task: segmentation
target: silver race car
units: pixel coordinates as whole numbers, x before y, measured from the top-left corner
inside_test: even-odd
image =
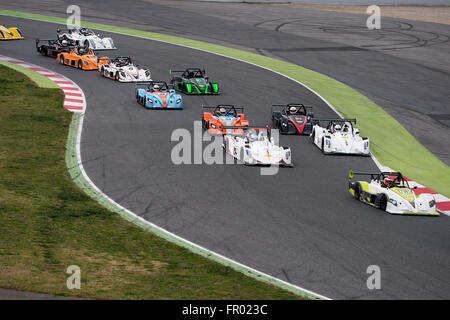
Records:
[[[368,138],[359,136],[359,130],[352,125],[356,123],[356,119],[336,119],[314,118],[312,120],[313,125],[312,132],[310,136],[314,144],[325,154],[350,154],[355,155],[370,156],[369,146],[370,142]],[[320,121],[328,121],[328,125],[325,127],[320,126]]]
[[[275,165],[292,167],[292,156],[290,147],[282,147],[278,146],[274,143],[274,139],[270,135],[270,128],[248,127],[224,126],[223,129],[225,129],[227,133],[223,135],[223,147],[226,152],[235,158],[241,161],[246,165]]]
[[[141,69],[136,65],[132,62],[131,58],[127,57],[117,57],[113,59],[105,59],[107,60],[106,64],[99,65],[99,72],[105,77],[109,78],[114,79],[120,82],[128,82],[147,81],[151,81],[151,75],[149,69]]]
[[[112,38],[108,37],[101,38],[100,35],[96,35],[92,30],[87,28],[73,29],[68,29],[63,31],[58,27],[57,34],[58,40],[70,40],[78,45],[83,46],[87,49],[95,50],[102,49],[116,49]]]

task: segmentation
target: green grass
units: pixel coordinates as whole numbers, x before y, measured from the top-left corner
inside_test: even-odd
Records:
[[[72,115],[62,107],[63,96],[58,89],[37,88],[26,76],[0,65],[0,212],[0,287],[60,295],[104,299],[300,299],[297,295],[254,279],[223,265],[196,254],[152,234],[123,219],[117,214],[110,212],[88,196],[74,184],[67,171],[65,159],[67,136]],[[80,265],[82,279],[81,290],[67,290],[65,269],[70,265]]]
[[[52,81],[48,78],[40,74],[39,73],[16,64],[7,62],[2,60],[0,60],[0,65],[3,65],[15,70],[16,70],[24,74],[34,82],[40,87],[47,88],[58,88],[57,84]]]

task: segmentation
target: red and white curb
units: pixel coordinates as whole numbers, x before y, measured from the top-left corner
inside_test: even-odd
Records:
[[[63,106],[68,110],[72,112],[83,113],[86,108],[86,100],[83,92],[79,86],[74,82],[68,78],[64,76],[45,68],[29,63],[16,59],[1,55],[0,54],[0,59],[23,67],[37,72],[52,81],[64,92],[65,98]]]
[[[407,178],[404,178],[409,181],[408,182],[409,186],[412,188],[413,192],[417,195],[424,193],[428,193],[433,195],[435,199],[437,211],[443,214],[450,216],[450,199],[438,193],[433,190],[426,187],[414,181]],[[418,187],[415,190],[414,187]]]
[[[417,182],[405,177],[410,187],[416,195],[425,193],[432,194],[435,199],[436,203],[436,207],[438,212],[445,215],[450,216],[450,199],[422,185]],[[381,171],[385,171],[387,172],[391,171],[395,171],[388,167],[382,166],[374,156],[371,157],[380,170]],[[418,187],[415,190],[414,187]]]

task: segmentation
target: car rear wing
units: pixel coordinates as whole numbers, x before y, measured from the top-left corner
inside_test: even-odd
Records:
[[[371,178],[371,180],[375,180],[379,178],[380,174],[381,173],[365,172],[354,172],[354,171],[350,169],[349,171],[348,178],[350,180],[354,179],[355,175],[359,175],[370,176]]]
[[[289,103],[287,104],[272,104],[271,107],[271,113],[273,114],[275,108],[273,107],[281,107],[285,108],[288,106],[297,107],[295,108],[300,108],[304,107],[307,114],[311,115],[313,117],[312,112],[313,107],[311,106],[305,106],[304,104],[294,103]]]
[[[57,33],[69,31],[70,32],[77,31],[81,28],[65,28],[57,27],[56,31]]]
[[[356,124],[356,119],[352,119],[338,118],[311,118],[313,124],[314,124],[318,123],[322,121],[327,121],[332,122],[330,121],[337,122],[352,122]]]
[[[349,172],[349,179],[353,179],[355,176],[356,175],[364,175],[373,177],[377,177],[381,175],[390,176],[398,176],[403,177],[401,173],[400,172],[390,171],[374,173],[372,172],[354,172],[354,171],[350,169]]]
[[[240,110],[242,114],[244,110],[244,107],[236,107],[232,105],[224,105],[210,106],[206,106],[202,104],[202,108],[205,109],[216,109],[218,107],[226,107],[224,108],[234,107],[236,111]]]
[[[225,129],[238,130],[242,130],[244,131],[252,129],[255,130],[266,130],[267,134],[270,140],[270,128],[267,124],[265,127],[259,126],[222,126],[218,129]]]
[[[173,85],[169,84],[168,84],[164,81],[160,81],[155,80],[151,81],[136,81],[135,84],[136,90],[137,88],[138,87],[154,85],[155,84],[164,82],[171,91],[173,89]]]
[[[42,39],[36,38],[35,41],[36,47],[38,47],[40,42],[42,41],[46,41],[50,43],[50,42],[54,41],[56,42],[59,40],[51,39]]]
[[[267,127],[269,126],[262,127],[264,126],[221,126],[221,128],[226,129],[239,129],[246,130],[250,129],[259,130],[267,130]]]
[[[169,75],[171,75],[173,73],[182,73],[186,71],[184,69],[183,71],[177,70],[173,70],[169,69]]]
[[[88,50],[95,52],[100,51],[106,51],[117,50],[117,48],[115,47],[113,48],[95,48],[97,49],[89,48]],[[82,45],[81,47],[83,47]]]
[[[189,68],[185,70],[173,70],[169,69],[169,75],[171,75],[173,73],[182,73],[186,72]],[[198,70],[200,70],[204,75],[206,72],[206,70],[205,69],[201,70],[199,67]]]
[[[272,104],[272,106],[284,107],[289,106],[300,107],[304,107],[308,109],[312,110],[313,107],[311,106],[307,106],[303,104],[295,103],[290,103],[286,104]]]

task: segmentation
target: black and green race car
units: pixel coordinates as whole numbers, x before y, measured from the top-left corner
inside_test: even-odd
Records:
[[[198,68],[189,68],[183,71],[179,71],[169,70],[171,84],[175,90],[189,95],[216,95],[220,94],[219,87],[218,83],[209,79],[206,75],[205,71]]]

